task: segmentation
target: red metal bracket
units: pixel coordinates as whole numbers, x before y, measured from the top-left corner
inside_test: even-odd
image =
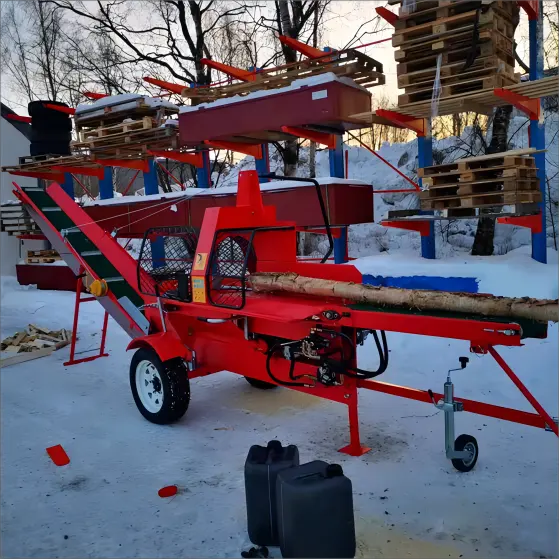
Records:
[[[51,180],[55,182],[64,182],[64,174],[57,172],[54,173],[50,172],[28,171],[9,171],[10,174],[15,175],[41,179]]]
[[[222,72],[232,77],[246,82],[249,81],[254,81],[256,78],[256,72],[251,72],[225,64],[208,59],[204,58],[199,61],[203,64],[209,67]]]
[[[392,122],[395,127],[406,128],[411,130],[419,136],[424,136],[427,134],[428,128],[426,119],[420,119],[394,111],[382,109],[377,109],[374,113],[378,116],[386,119]]]
[[[298,127],[282,126],[281,130],[285,133],[310,140],[320,144],[326,145],[330,149],[336,149],[336,136],[337,135],[314,131]]]
[[[92,176],[101,179],[104,177],[104,172],[103,167],[98,166],[92,167],[66,166],[60,166],[56,165],[51,167],[53,171],[73,173],[82,175],[87,176]]]
[[[213,148],[229,150],[255,157],[256,159],[260,159],[263,157],[261,144],[253,144],[237,142],[220,141],[208,140],[204,140],[203,143],[208,146]]]
[[[395,24],[399,19],[398,15],[384,7],[378,7],[375,9],[376,13],[391,25],[394,26]]]
[[[388,227],[396,228],[414,231],[419,232],[422,237],[429,236],[430,232],[430,225],[429,221],[425,220],[420,220],[412,219],[414,220],[402,221],[381,221],[381,225]]]
[[[42,234],[23,234],[21,235],[16,235],[17,238],[21,240],[47,240],[47,237]]]
[[[514,225],[521,227],[525,227],[530,229],[532,233],[542,233],[542,217],[541,213],[537,214],[524,216],[512,216],[498,217],[497,220],[498,223]]]
[[[141,160],[101,159],[97,159],[95,160],[105,167],[116,167],[127,168],[142,171],[148,174],[149,170],[149,164],[147,160]]]
[[[14,114],[8,114],[10,115],[6,115],[6,118],[10,120],[19,121],[27,123],[31,123],[32,122],[32,118],[30,117],[22,116]]]
[[[85,91],[81,93],[89,99],[96,100],[110,96],[108,94],[92,92],[88,91]]]
[[[149,77],[143,77],[143,80],[151,84],[167,90],[180,95],[186,86],[165,81]]]
[[[309,58],[322,58],[328,53],[304,43],[297,40],[284,35],[279,35],[279,39],[281,43],[287,46]]]
[[[43,106],[52,110],[54,110],[70,115],[74,115],[76,111],[76,109],[69,107],[65,107],[57,105],[50,103],[43,103]]]
[[[539,4],[538,0],[518,0],[518,4],[527,14],[529,20],[537,20],[539,13]]]
[[[539,98],[529,98],[521,95],[509,90],[501,88],[494,88],[494,95],[503,99],[513,106],[527,114],[530,120],[539,120],[541,112],[541,106]]]
[[[148,150],[148,153],[156,157],[161,157],[166,158],[188,164],[195,166],[197,168],[203,168],[203,158],[201,153],[191,153],[175,151],[155,150]]]

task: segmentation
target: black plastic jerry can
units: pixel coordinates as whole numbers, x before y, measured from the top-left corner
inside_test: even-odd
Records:
[[[299,455],[298,448],[294,445],[283,447],[279,441],[269,441],[267,447],[255,445],[250,448],[245,464],[245,485],[248,532],[251,543],[262,546],[279,546],[276,513],[276,481],[278,473],[299,464]]]
[[[341,466],[320,461],[315,461],[280,472],[276,484],[278,529],[281,553],[284,558],[354,558],[356,550],[356,544],[351,480],[343,474]]]

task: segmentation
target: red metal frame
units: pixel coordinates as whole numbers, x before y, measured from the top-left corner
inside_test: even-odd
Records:
[[[292,38],[284,35],[279,35],[279,39],[281,43],[302,54],[308,58],[324,58],[329,53],[316,48]]]
[[[425,136],[428,132],[429,128],[426,119],[422,118],[417,118],[395,111],[383,109],[377,109],[375,112],[376,115],[392,122],[392,125],[401,128],[406,128],[411,130],[419,136]]]
[[[129,182],[126,188],[122,194],[124,196],[126,195],[140,172],[138,169]]]
[[[203,157],[201,153],[193,153],[176,151],[172,150],[168,151],[164,150],[148,150],[149,154],[157,157],[161,157],[170,159],[195,166],[197,168],[203,168],[204,164],[203,161]]]
[[[395,24],[399,19],[398,15],[384,7],[377,7],[375,10],[377,14],[390,24],[390,25],[394,26]]]
[[[141,171],[147,173],[149,172],[149,164],[147,160],[117,159],[97,159],[95,160],[105,167],[118,167],[131,169]]]
[[[530,120],[539,120],[541,113],[541,106],[540,99],[538,98],[533,99],[503,88],[496,88],[493,90],[495,96],[499,97],[523,112],[528,116]]]
[[[77,278],[75,304],[72,335],[71,347],[70,348],[70,357],[68,361],[64,362],[64,366],[74,365],[95,360],[99,358],[108,356],[108,353],[105,353],[105,345],[109,314],[105,310],[102,329],[101,342],[99,350],[99,354],[79,359],[75,359],[75,352],[77,337],[80,305],[87,302],[96,301],[96,297],[81,297],[83,267]]]
[[[498,223],[514,225],[521,227],[525,227],[530,229],[532,233],[541,233],[543,229],[542,228],[542,224],[541,213],[523,216],[513,216],[497,217],[497,221]]]
[[[257,72],[252,72],[238,68],[222,63],[208,59],[204,58],[199,61],[203,64],[209,67],[222,72],[234,78],[245,82],[254,81],[256,77]]]
[[[262,158],[262,144],[255,144],[236,142],[212,140],[204,140],[204,144],[215,149],[223,149],[245,154],[260,159]]]
[[[539,13],[539,4],[538,0],[518,0],[518,4],[527,14],[529,20],[537,20]]]
[[[430,232],[430,225],[429,221],[425,220],[417,220],[413,220],[403,221],[393,221],[385,220],[381,221],[381,225],[388,227],[401,229],[419,232],[421,236],[429,236]]]
[[[181,187],[181,190],[185,190],[185,186],[165,167],[159,162],[155,161],[159,168],[165,172],[177,185]]]
[[[310,130],[304,128],[289,126],[282,126],[281,129],[284,133],[310,140],[320,144],[326,145],[330,149],[335,149],[337,137],[335,134],[331,134]]]
[[[98,100],[106,97],[109,96],[108,94],[92,92],[90,91],[85,91],[81,93],[87,98],[93,100]]]
[[[99,166],[91,167],[69,166],[57,165],[53,165],[51,168],[52,170],[64,173],[65,172],[73,174],[79,174],[85,176],[92,176],[101,179],[104,177],[104,172],[103,167]]]
[[[32,118],[15,114],[8,114],[10,115],[6,115],[6,118],[10,120],[19,121],[27,123],[31,123],[32,122]]]
[[[56,182],[64,182],[64,174],[59,172],[50,172],[28,171],[9,171],[10,174],[20,176],[24,176],[34,178],[50,180]]]
[[[143,77],[143,80],[150,84],[155,85],[161,88],[180,95],[182,94],[182,91],[188,86],[173,83],[149,77],[145,76],[147,77]]]
[[[47,108],[73,116],[77,110],[74,108],[61,106],[50,103],[43,103],[43,106]]]
[[[91,200],[92,200],[96,199],[94,198],[89,190],[73,173],[72,176],[72,177],[81,187]]]

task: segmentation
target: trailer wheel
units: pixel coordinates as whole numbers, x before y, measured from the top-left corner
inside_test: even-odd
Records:
[[[259,389],[266,390],[277,388],[278,385],[255,379],[248,377],[244,376],[245,380],[252,386]]]
[[[190,389],[187,368],[181,359],[174,359],[162,362],[154,351],[146,348],[139,348],[133,356],[130,367],[130,384],[135,403],[142,415],[149,421],[156,424],[168,424],[177,421],[184,415],[188,408],[190,399]]]
[[[467,472],[473,469],[476,464],[479,454],[479,450],[477,441],[472,435],[462,434],[455,441],[455,451],[469,451],[471,454],[471,458],[467,459],[453,459],[451,460],[454,467],[461,472]]]

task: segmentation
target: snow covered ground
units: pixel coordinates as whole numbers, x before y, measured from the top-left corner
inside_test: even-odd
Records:
[[[193,381],[191,406],[184,419],[172,426],[156,426],[145,421],[136,409],[128,385],[127,337],[111,319],[108,336],[108,358],[66,368],[68,347],[47,357],[1,370],[1,457],[2,557],[237,557],[248,545],[244,501],[243,465],[249,446],[275,438],[299,446],[302,461],[320,459],[340,463],[353,483],[359,557],[556,557],[558,552],[558,444],[552,433],[469,414],[457,415],[457,433],[474,434],[480,445],[480,459],[474,471],[462,475],[444,457],[443,416],[428,405],[367,391],[360,392],[361,441],[373,450],[359,459],[335,452],[348,442],[346,407],[281,388],[270,392],[253,389],[241,378],[226,372]],[[530,261],[524,248],[499,258],[467,258],[423,264],[385,253],[355,262],[361,269],[394,275],[429,272],[428,266],[437,266],[437,275],[471,273],[480,280],[479,290],[512,295],[557,296],[556,265],[527,268]],[[468,343],[389,333],[390,365],[382,380],[440,391],[448,369],[457,366],[457,356],[468,354]],[[22,288],[13,279],[2,278],[2,339],[31,322],[51,328],[71,328],[73,294]],[[554,323],[546,340],[528,340],[523,348],[500,348],[502,355],[551,414],[558,415],[558,330]],[[457,395],[527,410],[531,407],[490,357],[470,355],[469,368],[453,375]],[[82,306],[78,351],[94,350],[99,344],[102,308],[92,303]],[[72,460],[68,466],[56,468],[44,450],[54,444],[62,444]],[[157,491],[168,484],[178,484],[181,493],[171,499],[159,499]],[[369,344],[359,355],[361,367],[375,367],[373,348]]]

